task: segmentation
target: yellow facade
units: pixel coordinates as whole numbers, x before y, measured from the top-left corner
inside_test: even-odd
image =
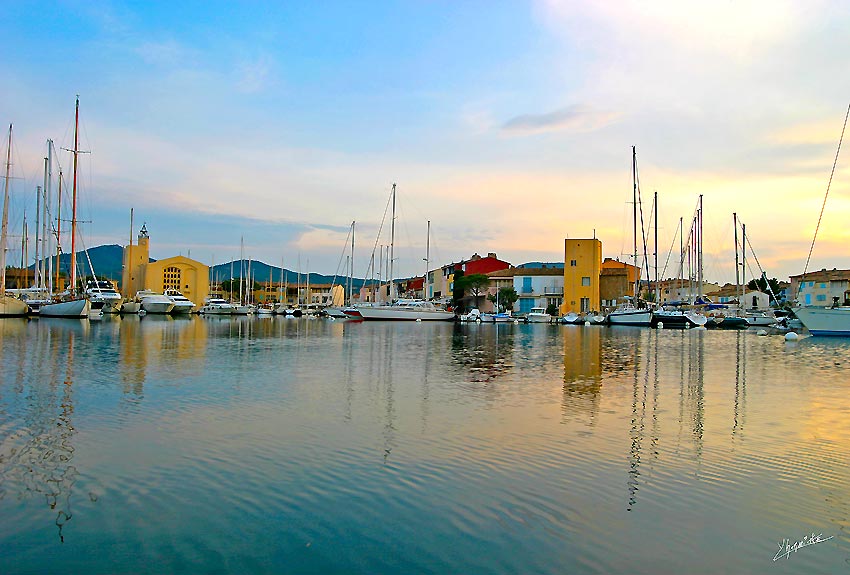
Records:
[[[209,295],[209,267],[195,260],[182,256],[177,256],[149,263],[149,238],[144,226],[138,238],[138,245],[126,246],[124,252],[124,270],[122,280],[122,292],[125,298],[133,298],[138,291],[145,290],[161,293],[168,289],[177,290],[200,307]]]
[[[569,312],[599,311],[600,307],[600,279],[602,260],[602,244],[599,239],[565,239],[564,287],[564,296],[560,311],[562,315]]]

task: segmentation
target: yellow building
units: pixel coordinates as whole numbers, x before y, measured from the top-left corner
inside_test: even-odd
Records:
[[[565,239],[564,292],[563,303],[560,309],[561,315],[571,312],[599,311],[600,307],[600,279],[602,260],[602,243],[597,239]]]
[[[147,289],[157,293],[162,293],[166,290],[178,290],[200,308],[209,294],[209,267],[195,260],[182,256],[177,256],[153,262],[149,259],[149,237],[145,226],[143,226],[138,237],[138,244],[124,247],[124,266],[121,289],[125,298],[133,298],[138,291]]]

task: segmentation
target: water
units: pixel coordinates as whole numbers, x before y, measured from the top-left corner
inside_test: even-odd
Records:
[[[0,353],[0,573],[756,573],[843,572],[850,569],[850,377],[850,340],[806,339],[794,344],[748,332],[690,331],[543,325],[464,325],[417,323],[353,323],[300,319],[146,318],[86,320],[2,320]],[[784,538],[796,543],[812,533],[830,539],[773,561]]]

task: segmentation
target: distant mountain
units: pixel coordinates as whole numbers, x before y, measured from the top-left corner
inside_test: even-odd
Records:
[[[84,276],[93,274],[88,262],[89,258],[96,274],[117,281],[121,281],[123,270],[123,247],[115,244],[93,247],[88,250],[88,259],[84,251],[77,252],[78,271],[79,275]],[[270,273],[273,282],[279,282],[281,277],[281,268],[258,261],[251,261],[251,275],[255,281],[262,283],[269,281]],[[214,281],[223,281],[231,278],[231,262],[216,265],[212,268],[211,277]],[[308,280],[312,284],[330,284],[334,281],[338,284],[344,284],[346,280],[341,276],[334,277],[315,273],[311,273]],[[299,282],[303,284],[307,281],[306,275],[302,274],[299,281],[299,274],[291,270],[285,270],[285,282],[293,285]],[[232,266],[233,272],[232,277],[240,278],[240,269],[244,269],[247,278],[249,260],[242,260],[241,265],[239,260],[235,260]],[[70,254],[61,254],[60,259],[61,272],[69,273],[71,259]],[[355,278],[353,282],[355,289],[359,289],[364,284],[364,280]],[[150,262],[158,261],[151,258]]]
[[[281,282],[281,267],[272,266],[260,261],[234,260],[231,267],[231,261],[213,266],[211,274],[214,282],[223,281],[232,278],[239,278],[244,270],[244,277],[248,277],[248,267],[250,262],[250,274],[256,282],[265,283],[270,280],[274,283]],[[343,276],[332,276],[310,273],[308,281],[312,284],[344,284],[347,279]],[[295,271],[284,269],[284,282],[293,285],[297,283],[305,284],[307,280],[306,274],[301,274],[299,280],[299,274]],[[353,278],[354,289],[360,289],[365,283],[364,279]]]
[[[114,244],[98,246],[88,249],[88,258],[85,251],[79,251],[77,258],[78,274],[82,276],[92,275],[91,267],[100,278],[104,276],[115,281],[120,281],[123,270],[123,247]],[[71,257],[68,253],[60,255],[60,270],[65,273],[69,273]],[[55,267],[55,255],[52,263]],[[33,264],[29,269],[35,269]],[[92,263],[89,267],[89,259]],[[151,262],[156,261],[151,258]]]

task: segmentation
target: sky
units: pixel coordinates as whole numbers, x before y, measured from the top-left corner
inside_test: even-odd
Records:
[[[705,278],[722,283],[734,281],[733,211],[747,225],[749,267],[782,279],[804,271],[850,100],[850,3],[843,1],[559,1],[253,2],[6,2],[0,28],[5,40],[0,65],[0,121],[14,124],[10,224],[19,244],[24,213],[32,231],[47,139],[53,139],[68,188],[73,143],[75,95],[80,97],[80,142],[79,208],[84,246],[128,243],[132,207],[135,231],[146,223],[154,259],[183,254],[211,265],[244,257],[296,270],[330,274],[342,269],[350,225],[355,223],[354,274],[365,276],[372,251],[390,243],[387,201],[396,182],[395,277],[423,273],[426,253],[432,267],[492,252],[512,263],[564,260],[564,238],[600,238],[604,256],[628,261],[633,250],[632,145],[636,152],[648,253],[653,253],[652,194],[658,193],[659,276],[675,277],[679,263],[679,219],[687,232],[702,194]],[[850,145],[846,142],[835,171],[809,269],[850,268]]]

